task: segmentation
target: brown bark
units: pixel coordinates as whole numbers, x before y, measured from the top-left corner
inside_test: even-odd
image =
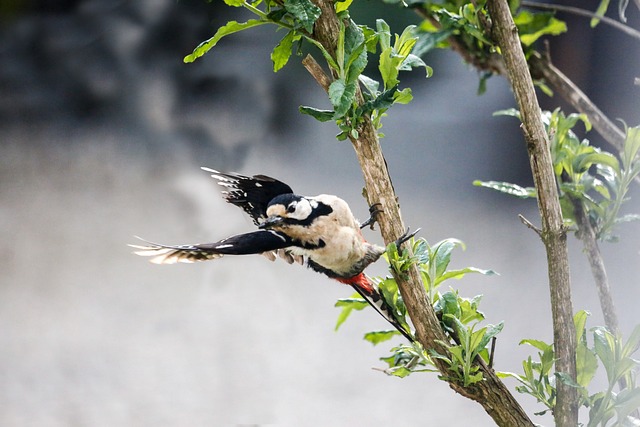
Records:
[[[369,118],[364,118],[358,129],[358,138],[351,140],[363,173],[369,203],[380,203],[383,211],[377,218],[384,241],[388,243],[395,241],[405,230],[396,196],[374,126]],[[486,364],[478,360],[484,380],[466,388],[454,382],[449,383],[452,388],[459,393],[480,403],[499,426],[530,426],[534,425],[514,397]],[[407,272],[406,276],[395,277],[409,315],[416,331],[415,336],[425,349],[431,349],[446,354],[446,348],[438,342],[449,342],[441,328],[426,293],[417,267],[413,266]],[[336,31],[339,27],[331,1],[323,0],[313,0],[323,11],[322,22],[316,24],[314,35],[329,52],[334,52],[337,33],[325,35],[324,31]],[[326,91],[329,78],[310,56],[303,61],[305,66]],[[436,359],[437,367],[444,376],[450,376],[447,365]],[[324,43],[333,43],[329,47]]]
[[[585,253],[587,257],[597,289],[601,308],[607,329],[615,335],[619,333],[618,320],[605,266],[600,251],[597,241],[597,237],[582,203],[579,200],[571,199],[578,228],[578,238],[582,241]]]
[[[575,335],[571,297],[570,280],[566,232],[563,222],[549,145],[533,83],[520,41],[506,0],[489,0],[487,4],[492,21],[492,35],[501,48],[511,85],[521,114],[522,126],[529,154],[532,172],[538,196],[537,198],[542,220],[542,239],[546,247],[553,322],[555,351],[556,355],[556,372],[566,373],[575,381],[576,376]],[[554,413],[556,425],[560,427],[575,427],[578,422],[578,397],[576,389],[565,384],[561,381],[557,381],[557,398]]]
[[[574,108],[581,113],[586,115],[596,131],[609,143],[619,150],[623,150],[625,138],[624,132],[619,128],[588,98],[586,94],[565,75],[552,64],[550,60],[536,54],[531,56],[529,61],[532,75],[538,78],[543,78],[547,83],[551,87],[567,102]]]

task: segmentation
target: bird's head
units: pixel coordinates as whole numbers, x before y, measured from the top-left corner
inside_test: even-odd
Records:
[[[276,197],[269,202],[266,212],[268,218],[258,227],[264,229],[270,229],[287,228],[291,226],[308,226],[312,224],[315,219],[321,216],[330,214],[333,210],[330,206],[314,199],[300,196],[293,194],[284,194]]]

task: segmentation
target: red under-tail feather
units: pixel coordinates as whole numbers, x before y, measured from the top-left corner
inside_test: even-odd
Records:
[[[374,286],[372,282],[368,279],[364,273],[361,273],[349,279],[337,278],[339,282],[351,285],[374,309],[392,325],[405,337],[411,342],[415,342],[415,338],[405,328],[397,318],[393,310]]]

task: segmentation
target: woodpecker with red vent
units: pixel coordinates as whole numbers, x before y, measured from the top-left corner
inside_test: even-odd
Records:
[[[273,261],[279,256],[289,262],[307,263],[308,267],[342,283],[350,285],[380,314],[411,342],[415,340],[401,323],[370,280],[363,272],[368,265],[378,260],[385,251],[383,247],[368,243],[362,235],[361,228],[374,222],[378,211],[375,204],[371,209],[371,218],[362,225],[357,221],[346,202],[336,196],[324,194],[313,197],[299,196],[285,183],[264,175],[246,176],[233,173],[223,173],[203,167],[224,188],[223,195],[226,201],[243,209],[253,220],[259,231],[232,236],[214,243],[172,246],[147,242],[145,246],[129,245],[137,249],[136,254],[151,257],[151,262],[159,264],[188,263],[219,258],[225,255],[263,254]],[[398,247],[415,235],[417,231],[411,234],[406,233],[396,241]]]

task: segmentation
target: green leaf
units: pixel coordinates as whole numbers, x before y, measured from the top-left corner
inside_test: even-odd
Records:
[[[399,335],[399,332],[396,330],[387,330],[385,331],[375,331],[369,332],[364,335],[364,339],[370,342],[374,345],[376,345],[382,342],[387,341],[394,337],[395,335]]]
[[[640,214],[627,214],[622,216],[615,219],[616,224],[620,223],[636,221],[640,220]]]
[[[448,39],[454,33],[453,29],[448,28],[439,31],[433,32],[422,32],[418,33],[418,40],[415,45],[412,53],[419,57],[423,56],[430,51],[434,49],[440,45]]]
[[[336,13],[340,13],[347,10],[351,4],[353,0],[339,0],[335,2],[335,7]]]
[[[305,106],[300,106],[299,111],[303,114],[309,115],[313,117],[317,120],[321,122],[325,122],[330,121],[334,118],[335,114],[334,110],[322,110],[311,107]]]
[[[229,6],[236,7],[240,7],[244,6],[245,2],[245,0],[224,0],[225,4],[226,4]]]
[[[406,88],[401,91],[396,91],[394,94],[394,103],[403,104],[407,104],[412,101],[413,97],[412,92],[410,88]]]
[[[418,38],[415,34],[416,34],[416,25],[409,25],[404,29],[402,33],[399,38],[396,34],[396,39],[394,45],[397,54],[403,58],[403,63],[410,54],[413,48],[416,43]]]
[[[640,149],[640,127],[632,127],[627,129],[627,131],[623,153],[623,165],[626,170],[630,169],[633,162],[636,158]]]
[[[514,108],[510,108],[510,109],[499,110],[494,112],[491,116],[507,116],[514,117],[520,120],[521,120],[521,116],[519,110],[518,110]]]
[[[496,325],[489,325],[485,328],[486,330],[483,335],[475,351],[478,352],[486,347],[490,340],[496,336],[503,330],[504,326],[504,322],[501,322]]]
[[[355,98],[356,88],[356,82],[345,84],[345,80],[339,79],[332,82],[329,88],[329,97],[331,102],[334,107],[335,111],[334,119],[344,117],[353,104]]]
[[[444,274],[450,262],[452,250],[459,246],[460,246],[464,251],[465,247],[464,243],[460,240],[452,238],[448,238],[441,241],[435,245],[435,249],[433,251],[435,255],[434,260],[436,268],[436,280]]]
[[[367,52],[363,30],[352,21],[350,21],[348,26],[346,26],[344,34],[344,50],[346,63],[344,67],[346,75],[346,82],[348,83],[355,82],[367,66]]]
[[[349,307],[345,307],[340,313],[337,320],[334,329],[336,332],[340,327],[347,319],[350,315],[353,309]]]
[[[475,180],[472,185],[481,187],[488,188],[523,199],[530,198],[536,198],[536,193],[535,188],[531,187],[522,187],[516,184],[509,183],[496,181],[485,181]]]
[[[377,96],[376,98],[363,104],[362,109],[363,112],[370,112],[374,110],[378,110],[387,109],[393,105],[394,101],[394,97],[397,91],[397,86],[385,91]]]
[[[391,37],[390,28],[388,24],[382,19],[376,19],[376,29],[379,36],[379,41],[380,45],[383,50],[390,48]]]
[[[564,372],[556,372],[555,374],[556,378],[557,378],[565,384],[571,387],[578,388],[580,388],[580,385],[572,379],[570,375]]]
[[[583,387],[587,387],[595,375],[598,367],[598,361],[596,355],[585,344],[580,342],[576,349],[576,359],[577,381],[578,384]]]
[[[348,298],[344,299],[340,299],[336,302],[335,307],[342,307],[343,309],[338,317],[334,330],[338,330],[341,325],[345,322],[353,310],[361,310],[369,305],[364,299],[360,298]],[[357,293],[353,295],[358,295]]]
[[[619,393],[616,397],[616,408],[615,408],[618,420],[625,420],[627,416],[640,407],[640,388],[636,388],[632,389],[625,389],[619,392]]]
[[[520,345],[525,344],[531,345],[539,350],[544,351],[542,352],[548,351],[553,349],[553,345],[545,343],[544,341],[531,339],[524,339],[519,342]]]
[[[597,17],[592,18],[590,22],[590,25],[593,29],[599,23],[600,19],[600,18],[604,16],[608,8],[610,1],[611,0],[601,0],[601,1],[595,13]]]
[[[392,47],[389,47],[382,50],[379,60],[379,70],[386,88],[397,86],[399,84],[399,80],[397,79],[398,73],[398,68],[399,61],[394,55]]]
[[[373,96],[377,96],[380,83],[377,81],[362,74],[358,77],[361,84],[362,83],[366,90]]]
[[[622,378],[630,374],[637,366],[638,362],[632,359],[628,358],[624,358],[617,363],[614,371],[614,375],[612,379],[612,383],[618,382]]]
[[[471,300],[467,299],[460,299],[459,301],[460,313],[459,317],[462,324],[468,324],[472,322],[476,322],[484,320],[485,316],[482,312],[478,311],[478,304],[482,296],[483,295],[478,295]]]
[[[194,62],[194,61],[205,54],[217,44],[224,36],[261,25],[266,24],[267,21],[253,19],[243,23],[239,23],[235,21],[230,21],[225,25],[219,28],[213,37],[199,44],[192,53],[184,57],[183,62],[188,63]]]
[[[279,43],[273,50],[271,54],[271,59],[273,63],[273,67],[274,73],[278,71],[286,65],[292,53],[292,49],[294,41],[300,40],[300,36],[298,35],[293,31],[288,32]]]
[[[436,285],[446,280],[453,279],[460,279],[469,273],[477,273],[485,275],[495,275],[499,274],[492,270],[485,270],[473,267],[467,267],[462,269],[452,270],[447,271],[436,279]]]
[[[474,374],[469,375],[466,382],[465,383],[466,386],[482,381],[483,377],[483,376],[482,372],[477,372]]]
[[[616,157],[609,153],[605,152],[599,152],[596,151],[582,154],[575,157],[574,171],[578,172],[582,172],[587,170],[592,164],[596,164],[605,165],[613,168],[616,172],[620,171],[619,163]]]
[[[449,347],[449,351],[452,356],[452,362],[456,362],[459,364],[463,364],[464,362],[463,348],[462,347],[458,345],[459,346],[453,346]]]
[[[640,346],[640,325],[637,325],[631,333],[629,338],[625,344],[622,350],[621,357],[631,357],[631,355],[637,351]]]
[[[615,347],[615,339],[611,333],[602,327],[597,327],[593,329],[594,333],[594,348],[597,355],[600,359],[607,373],[607,377],[610,383],[615,382],[615,366],[616,362]]]
[[[587,310],[581,310],[575,314],[573,319],[577,337],[577,342],[581,341],[584,335],[586,327],[586,323],[587,319],[590,314]]]
[[[351,298],[344,298],[337,300],[334,306],[337,307],[348,307],[359,311],[369,306],[368,302],[362,298],[356,297]],[[358,295],[357,293],[353,295]]]
[[[400,366],[389,370],[389,372],[392,376],[396,376],[400,378],[403,378],[411,374],[412,372],[411,370],[405,367]]]
[[[266,15],[268,20],[275,22],[281,21],[286,14],[287,16],[287,11],[283,8],[274,8],[276,9],[271,9],[271,11]]]
[[[433,75],[433,70],[431,67],[427,66],[421,58],[413,54],[409,54],[402,63],[399,69],[403,71],[409,71],[413,69],[413,68],[424,67],[426,71],[426,77],[428,78]]]
[[[558,35],[567,31],[566,24],[554,17],[553,13],[534,13],[524,10],[514,17],[514,21],[519,31],[521,41],[527,46],[531,45],[539,38],[544,35]]]
[[[284,7],[295,19],[299,25],[309,33],[313,33],[313,26],[321,14],[321,10],[309,0],[284,0]]]

